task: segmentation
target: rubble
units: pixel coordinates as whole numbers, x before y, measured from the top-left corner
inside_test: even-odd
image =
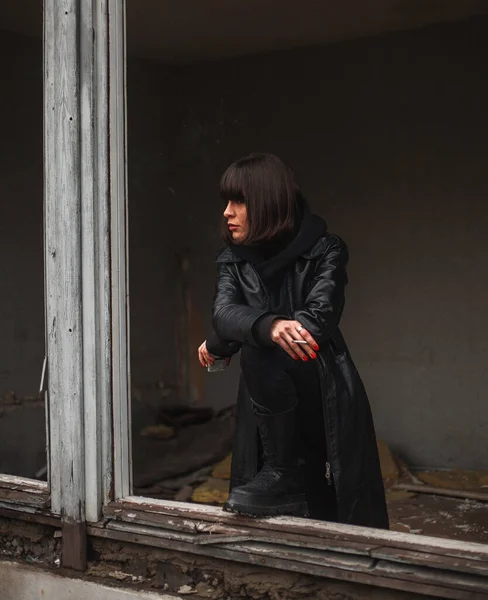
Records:
[[[211,477],[203,484],[196,488],[191,498],[193,502],[208,504],[216,504],[220,505],[224,504],[228,497],[229,491],[229,481],[224,479],[219,479]]]
[[[165,425],[177,429],[197,424],[205,423],[216,417],[213,409],[209,407],[200,407],[181,405],[174,405],[162,408],[158,416],[160,422]]]
[[[391,502],[408,500],[416,495],[416,493],[403,490],[390,490],[386,489],[386,496],[387,502]]]
[[[5,405],[11,405],[20,404],[20,401],[13,390],[9,390],[3,395],[2,399],[2,403]]]
[[[55,536],[57,530],[53,527],[19,521],[15,521],[11,519],[0,517],[0,559],[5,560],[24,560],[31,563],[42,563],[48,565],[54,565],[61,554],[61,540]]]
[[[399,468],[396,461],[387,444],[383,440],[378,440],[377,444],[378,446],[378,450],[382,475],[385,483],[390,482],[396,481],[400,478],[400,473]]]
[[[193,487],[189,485],[186,485],[178,491],[174,497],[175,502],[176,501],[183,502],[188,502],[193,499],[192,498],[194,491]]]
[[[149,426],[141,430],[140,434],[144,437],[151,437],[157,439],[169,439],[175,435],[175,429],[166,425],[162,424],[158,425]]]
[[[483,491],[479,488],[488,487],[488,471],[471,471],[456,469],[451,470],[436,470],[422,471],[417,473],[417,477],[424,483],[435,487],[460,490],[473,491]]]
[[[225,479],[229,480],[231,475],[231,468],[232,454],[230,454],[215,466],[211,473],[212,477],[219,479]]]
[[[228,496],[232,457],[231,451],[235,417],[235,405],[216,413],[208,407],[177,405],[172,395],[168,405],[154,404],[150,412],[146,412],[144,419],[138,421],[139,428],[134,437],[134,471],[135,493],[144,496],[221,506]],[[385,441],[378,439],[378,451],[392,530],[443,537],[457,537],[474,541],[488,539],[488,527],[475,525],[480,517],[477,502],[467,505],[463,498],[455,499],[424,493],[435,487],[476,492],[488,492],[488,472],[455,470],[449,471],[434,470],[414,472],[402,458],[393,453]],[[211,589],[202,584],[199,594],[211,596]],[[449,515],[438,522],[436,518],[440,510]],[[405,489],[413,486],[424,486],[421,490]],[[138,400],[145,404],[143,397],[139,395]],[[153,393],[160,393],[155,387]]]
[[[38,395],[26,395],[19,397],[14,390],[7,390],[4,394],[0,396],[0,405],[2,412],[7,409],[14,409],[19,407],[25,404],[30,404],[34,403],[43,402],[43,398]]]
[[[147,424],[133,434],[133,461],[135,493],[142,495],[170,499],[175,499],[179,491],[184,498],[188,493],[181,490],[189,485],[194,489],[206,479],[215,465],[228,456],[231,450],[234,428],[234,407],[216,414],[212,409],[182,405],[165,407],[155,412],[154,419],[159,422],[152,424]]]
[[[184,585],[179,588],[178,593],[182,595],[197,594],[198,592],[190,586],[188,585]]]

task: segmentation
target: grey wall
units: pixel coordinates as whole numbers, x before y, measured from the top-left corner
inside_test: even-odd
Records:
[[[136,381],[176,378],[174,313],[167,309],[176,307],[178,274],[173,253],[188,247],[192,254],[191,284],[195,301],[208,328],[215,269],[212,259],[219,244],[215,231],[220,208],[217,191],[218,177],[231,160],[253,150],[275,152],[293,165],[313,206],[348,243],[350,250],[349,285],[343,329],[370,395],[378,433],[413,464],[488,469],[488,377],[488,292],[487,191],[488,80],[483,56],[487,56],[488,22],[480,20],[324,47],[176,68],[133,62],[129,70],[129,148],[133,375]],[[233,402],[237,365],[227,374],[206,376],[206,401],[217,407]]]
[[[8,390],[14,390],[19,396],[36,394],[38,390],[44,354],[43,247],[42,236],[42,48],[39,42],[0,31],[0,70],[2,74],[2,91],[0,95],[0,228],[0,332],[0,396]]]
[[[42,143],[42,47],[40,42],[0,31],[0,70],[2,77],[0,100],[0,245],[0,371],[0,472],[32,477],[46,463],[45,444],[45,414],[42,402],[22,401],[23,396],[35,397],[38,392],[44,355],[44,308],[42,204],[43,200]],[[14,406],[5,403],[6,392],[10,390],[14,391],[20,404]]]

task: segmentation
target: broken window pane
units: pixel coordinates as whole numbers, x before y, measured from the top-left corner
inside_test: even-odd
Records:
[[[0,142],[0,290],[0,473],[46,479],[46,466],[45,407],[39,393],[44,354],[43,211],[43,112],[42,7],[36,3],[27,5],[10,0],[3,0],[0,9],[0,58],[2,77],[0,100],[1,137]]]

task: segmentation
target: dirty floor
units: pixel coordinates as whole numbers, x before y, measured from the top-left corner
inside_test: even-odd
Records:
[[[221,506],[227,499],[231,465],[231,451],[235,417],[234,406],[215,414],[211,409],[183,406],[175,404],[162,408],[158,402],[152,410],[137,403],[140,407],[133,416],[133,462],[135,495]],[[445,470],[414,471],[399,457],[395,455],[384,441],[378,440],[378,448],[388,507],[391,529],[402,532],[482,543],[488,543],[488,471]]]

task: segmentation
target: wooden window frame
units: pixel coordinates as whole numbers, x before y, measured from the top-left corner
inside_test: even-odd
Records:
[[[48,483],[41,481],[31,479],[12,475],[6,475],[2,474],[0,477],[0,509],[8,509],[12,508],[21,511],[37,511],[44,512],[48,510],[50,506],[50,492]]]
[[[488,598],[488,545],[294,518],[252,519],[225,513],[219,508],[131,496],[131,466],[127,212],[125,0],[45,0],[45,243],[46,315],[48,370],[48,420],[50,467],[50,484],[0,475],[0,510],[22,518],[61,519],[64,540],[78,552],[64,557],[63,565],[83,568],[86,535],[157,547],[336,579],[448,598]]]

